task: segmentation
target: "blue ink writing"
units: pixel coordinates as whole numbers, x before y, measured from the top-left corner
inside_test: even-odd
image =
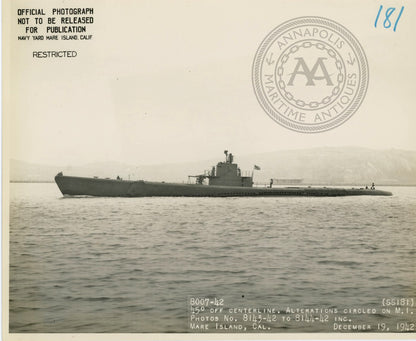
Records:
[[[392,25],[391,18],[396,9],[395,7],[391,7],[385,10],[385,18],[383,22],[383,27],[387,29],[389,29]],[[393,29],[394,33],[396,31],[399,20],[400,19],[404,9],[404,6],[402,6],[396,20],[395,21]],[[384,6],[380,5],[376,18],[374,25],[376,29],[377,27],[378,21],[381,13],[383,12],[383,7]]]

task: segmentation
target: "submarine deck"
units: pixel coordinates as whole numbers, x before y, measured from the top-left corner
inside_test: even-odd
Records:
[[[323,187],[277,187],[271,188],[257,187],[214,186],[191,184],[157,182],[107,179],[56,175],[55,180],[61,192],[65,195],[81,195],[107,197],[147,197],[151,196],[188,197],[233,197],[256,196],[301,196],[324,197],[370,195],[373,196],[392,196],[391,192],[375,189],[353,188]]]

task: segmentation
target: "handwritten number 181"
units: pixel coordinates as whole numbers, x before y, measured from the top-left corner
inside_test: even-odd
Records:
[[[390,19],[396,9],[397,8],[391,7],[385,11],[385,18],[383,22],[383,27],[387,29],[391,27],[392,25],[391,19]],[[395,21],[393,29],[394,33],[396,31],[397,25],[402,14],[404,9],[404,6],[402,6],[396,20]],[[381,14],[383,10],[383,6],[381,4],[375,21],[375,22],[374,26],[377,27],[377,25],[380,15]]]

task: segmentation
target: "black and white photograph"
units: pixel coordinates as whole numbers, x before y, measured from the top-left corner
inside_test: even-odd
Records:
[[[2,222],[2,334],[3,340],[179,340],[398,339],[414,339],[416,326],[416,118],[414,105],[416,70],[416,4],[410,1],[284,0],[237,1],[191,0],[5,0],[2,4],[3,31]]]

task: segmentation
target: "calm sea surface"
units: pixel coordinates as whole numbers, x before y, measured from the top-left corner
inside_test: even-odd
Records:
[[[11,184],[10,233],[9,332],[196,332],[190,329],[190,300],[193,297],[222,298],[225,309],[275,307],[281,310],[278,323],[267,323],[270,332],[330,332],[335,318],[330,314],[330,323],[293,323],[293,317],[286,308],[377,309],[377,314],[352,315],[353,323],[382,323],[396,326],[398,321],[416,322],[414,315],[381,313],[382,298],[415,298],[416,187],[384,187],[395,194],[391,197],[340,197],[340,198],[63,198],[55,184]],[[281,316],[292,316],[292,322],[281,322]]]

